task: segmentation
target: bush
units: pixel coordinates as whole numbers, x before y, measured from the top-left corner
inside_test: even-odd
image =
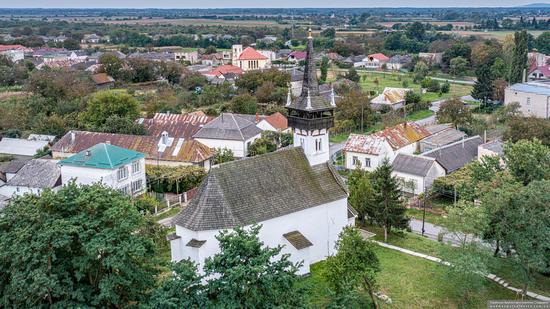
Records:
[[[439,92],[441,87],[440,86],[439,82],[434,80],[430,78],[425,78],[421,83],[421,87],[427,89],[428,92]]]

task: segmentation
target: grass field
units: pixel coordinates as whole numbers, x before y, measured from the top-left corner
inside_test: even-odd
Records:
[[[493,39],[504,40],[505,37],[510,34],[514,35],[514,31],[489,31],[485,32],[481,31],[456,30],[455,30],[451,31],[441,31],[439,32],[450,34],[456,34],[462,36],[471,36],[471,35],[480,37],[486,39]],[[528,30],[528,33],[532,34],[535,38],[545,31],[539,30]]]
[[[396,74],[380,74],[372,72],[361,72],[362,80],[361,78],[360,85],[364,91],[376,91],[381,94],[385,87],[389,87],[404,88],[402,87],[410,88],[417,92],[420,92],[421,85],[414,82],[409,76]],[[456,96],[462,96],[469,95],[472,90],[472,86],[468,85],[458,84],[451,83],[450,92],[443,94],[428,92],[422,95],[422,99],[430,102],[450,98]]]
[[[460,296],[455,292],[460,283],[447,276],[445,266],[419,258],[411,256],[389,249],[381,247],[376,247],[376,252],[381,264],[381,271],[378,276],[379,290],[390,297],[392,301],[391,305],[379,302],[382,308],[457,308],[462,307]],[[303,279],[302,286],[309,289],[308,298],[309,304],[314,308],[321,308],[327,305],[328,299],[327,285],[321,273],[326,264],[321,262],[311,266],[312,275]],[[483,282],[483,288],[474,295],[472,301],[464,308],[486,308],[487,300],[504,299],[515,300],[515,294],[487,280],[480,278]],[[362,308],[367,308],[370,299],[364,291],[359,294],[363,304]]]
[[[447,245],[428,239],[416,234],[406,232],[402,235],[390,234],[388,238],[388,243],[397,246],[433,256],[439,256],[441,252],[442,247]],[[522,287],[520,276],[515,269],[512,261],[502,258],[490,256],[488,260],[488,268],[490,272],[502,278],[515,287],[520,288]],[[546,277],[540,274],[536,274],[534,282],[530,285],[529,290],[543,295],[550,296],[550,277]],[[383,233],[381,229],[376,227],[367,227],[368,230],[378,234],[373,238],[379,241],[383,241]]]

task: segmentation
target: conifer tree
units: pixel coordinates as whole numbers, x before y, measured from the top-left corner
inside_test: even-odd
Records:
[[[528,48],[528,34],[524,29],[523,31],[515,33],[514,37],[514,41],[515,45],[513,51],[513,57],[509,79],[510,84],[522,82],[523,75],[524,70],[527,69],[528,57],[527,58]]]

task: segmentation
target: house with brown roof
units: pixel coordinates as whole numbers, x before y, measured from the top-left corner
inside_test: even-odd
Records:
[[[110,76],[106,73],[96,73],[98,74],[93,74],[91,77],[92,79],[96,85],[97,89],[106,89],[111,88],[114,86],[114,82],[115,82],[114,78]]]
[[[211,148],[195,140],[186,139],[182,137],[178,137],[170,136],[168,132],[162,132],[160,137],[148,135],[143,136],[95,132],[83,131],[70,131],[65,135],[55,144],[51,148],[53,157],[61,159],[69,157],[100,143],[104,143],[144,153],[146,164],[153,164],[173,166],[188,165],[194,165],[201,166],[208,170],[210,167],[210,162],[214,152]]]
[[[257,51],[253,47],[248,47],[243,50],[243,45],[233,45],[232,50],[232,64],[240,68],[244,71],[259,70],[266,69],[271,67],[271,62],[268,57]]]
[[[373,108],[378,109],[382,108],[383,106],[387,106],[395,110],[401,108],[405,105],[406,101],[406,94],[413,90],[408,88],[398,88],[386,87],[383,92],[376,97],[371,101]]]
[[[431,135],[431,133],[423,127],[413,122],[406,122],[397,125],[369,135],[353,134],[350,135],[344,147],[345,161],[346,168],[350,169],[359,168],[371,171],[375,169],[386,160],[391,163],[398,154],[414,154],[417,150],[419,141]]]

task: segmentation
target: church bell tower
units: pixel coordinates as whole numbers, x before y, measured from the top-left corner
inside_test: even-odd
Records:
[[[336,106],[334,92],[332,89],[329,100],[320,94],[316,73],[316,68],[314,60],[313,40],[310,28],[309,32],[307,46],[307,51],[301,95],[297,98],[293,100],[289,89],[286,107],[288,111],[288,125],[293,129],[294,147],[298,146],[302,147],[311,166],[330,161],[329,144],[329,134],[328,129],[334,126],[334,110]]]

